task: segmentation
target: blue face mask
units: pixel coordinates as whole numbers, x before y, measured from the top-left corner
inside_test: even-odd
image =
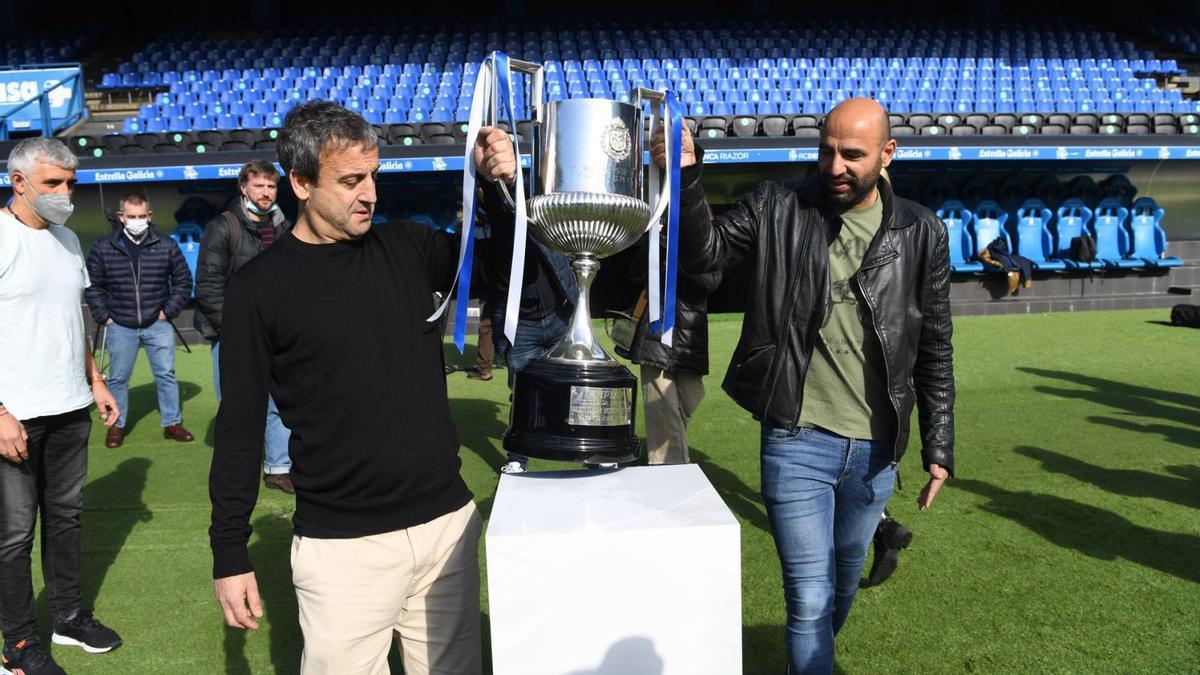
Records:
[[[259,216],[266,216],[271,214],[274,212],[279,210],[277,203],[273,203],[268,209],[262,209],[249,199],[245,199],[246,208],[249,213]]]

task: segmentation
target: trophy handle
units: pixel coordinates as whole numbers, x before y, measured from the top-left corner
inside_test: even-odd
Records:
[[[536,190],[538,159],[540,152],[539,130],[544,120],[544,85],[545,73],[543,65],[527,61],[509,58],[509,69],[531,75],[531,92],[530,99],[532,138],[528,140],[531,150],[531,162],[529,171],[531,191]],[[488,68],[490,72],[488,97],[490,102],[484,114],[484,125],[489,126],[496,126],[499,117],[497,108],[499,87],[498,82],[500,76],[493,60],[487,60],[483,67]],[[515,209],[515,202],[506,184],[499,180],[498,187],[503,198],[510,208]],[[516,120],[509,120],[513,127],[509,133],[516,134]],[[519,155],[515,161],[521,161]]]
[[[651,216],[646,226],[643,230],[647,230],[662,217],[669,203],[670,197],[670,182],[667,178],[667,170],[659,167],[661,188],[652,208]],[[666,99],[666,92],[639,87],[635,90],[635,104],[640,113],[642,100],[651,101],[653,106],[660,112],[654,116],[662,118],[662,113],[665,109]],[[670,157],[671,149],[670,134],[666,132],[664,136],[666,156]],[[639,135],[644,133],[644,126],[638,130]],[[655,170],[654,164],[651,159],[650,169]],[[649,133],[653,134],[654,130],[652,127]],[[643,147],[640,142],[637,147]]]

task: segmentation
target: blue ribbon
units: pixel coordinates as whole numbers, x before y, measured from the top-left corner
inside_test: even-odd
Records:
[[[668,159],[669,200],[667,235],[667,255],[663,307],[663,312],[660,320],[651,326],[653,332],[665,336],[673,330],[676,317],[676,299],[678,268],[678,238],[681,191],[681,160],[682,129],[684,113],[682,106],[671,91],[666,94],[666,113],[664,123],[670,136],[670,146],[672,151]]]
[[[453,341],[460,355],[464,352],[465,346],[467,319],[467,312],[470,296],[476,221],[476,210],[473,206],[474,200],[473,195],[464,195],[464,211],[469,203],[472,207],[463,214],[464,221],[461,236],[466,239],[458,273],[454,323]],[[510,78],[510,67],[507,55],[496,50],[483,62],[492,61],[497,73],[497,85],[496,100],[502,102],[500,110],[506,111],[510,123],[515,129],[516,121]],[[468,143],[464,161],[468,164],[473,161],[473,144]],[[472,191],[477,188],[477,179],[472,187]]]
[[[476,220],[476,209],[472,208],[470,214],[464,213],[464,226],[461,231],[461,236],[466,237],[465,252],[459,274],[455,308],[454,343],[459,353],[463,354],[465,347],[465,331],[467,324],[467,312],[469,301],[473,262],[473,255]]]

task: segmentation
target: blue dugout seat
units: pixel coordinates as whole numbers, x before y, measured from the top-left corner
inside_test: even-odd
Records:
[[[962,202],[957,200],[948,200],[935,210],[936,215],[941,219],[947,230],[950,252],[950,264],[952,273],[976,273],[985,271],[983,264],[974,258],[978,252],[973,235],[969,227],[974,217]]]
[[[196,277],[200,242],[203,235],[203,226],[195,222],[186,221],[178,223],[176,229],[170,235],[178,244],[194,281]],[[195,298],[194,283],[191,297]]]
[[[1039,199],[1028,199],[1016,210],[1016,220],[1014,224],[1015,244],[1015,253],[1031,260],[1036,270],[1063,271],[1067,267],[1062,261],[1050,259],[1054,252],[1053,238],[1048,227],[1053,212]]]
[[[1154,199],[1145,197],[1135,200],[1132,206],[1130,224],[1132,239],[1131,257],[1141,260],[1154,267],[1166,268],[1182,266],[1182,259],[1166,256],[1167,242],[1165,232],[1160,225],[1165,210],[1158,206]]]
[[[1012,251],[1012,241],[1004,226],[1010,216],[1003,210],[998,203],[991,199],[984,199],[978,203],[973,213],[974,219],[972,226],[973,236],[977,249],[976,254],[985,248],[993,241],[998,238],[1003,238],[1008,246],[1009,250]]]
[[[1096,261],[1081,261],[1071,258],[1070,247],[1072,239],[1082,236],[1090,236],[1090,228],[1093,212],[1084,202],[1076,198],[1071,198],[1064,201],[1057,210],[1054,226],[1056,237],[1056,246],[1055,257],[1062,261],[1069,270],[1077,270],[1095,269],[1103,267],[1103,263]]]
[[[1095,209],[1092,225],[1092,230],[1097,250],[1097,258],[1106,268],[1127,269],[1147,266],[1144,261],[1128,258],[1130,247],[1129,236],[1126,228],[1129,212],[1116,198],[1105,198]]]

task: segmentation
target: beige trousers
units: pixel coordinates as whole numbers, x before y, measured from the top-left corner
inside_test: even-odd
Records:
[[[689,462],[687,438],[687,424],[704,397],[703,380],[701,376],[689,373],[663,370],[653,366],[641,365],[641,375],[648,464],[673,464]]]
[[[482,519],[473,501],[458,510],[421,525],[383,534],[347,539],[323,539],[293,536],[291,558],[300,622],[305,641],[301,667],[303,675],[386,675],[393,634],[398,638],[406,675],[477,675],[481,674],[480,589],[478,550]]]

